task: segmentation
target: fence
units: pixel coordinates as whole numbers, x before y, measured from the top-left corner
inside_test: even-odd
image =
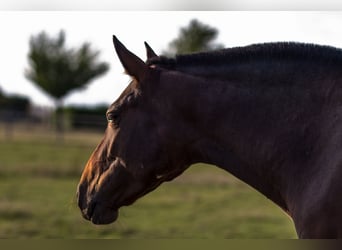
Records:
[[[2,137],[8,140],[11,139],[16,131],[32,131],[32,133],[59,133],[56,128],[56,123],[63,124],[63,132],[70,132],[78,130],[87,131],[104,131],[106,127],[107,122],[106,121],[105,115],[89,114],[66,114],[61,116],[61,120],[57,121],[57,118],[54,111],[48,108],[40,108],[33,111],[27,112],[15,110],[0,110],[0,125],[1,137]]]

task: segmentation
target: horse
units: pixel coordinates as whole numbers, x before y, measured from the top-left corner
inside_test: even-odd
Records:
[[[298,238],[342,238],[342,200],[339,195],[342,191],[342,50],[331,46],[292,42],[280,42],[256,44],[213,51],[167,57],[157,55],[145,41],[147,60],[143,61],[128,49],[113,35],[114,48],[125,71],[131,78],[129,85],[109,108],[106,114],[108,124],[103,138],[88,160],[77,188],[78,205],[84,218],[95,224],[108,224],[117,220],[120,207],[130,205],[139,198],[154,190],[164,182],[173,180],[195,163],[207,163],[226,170],[261,193],[276,204],[292,218]]]

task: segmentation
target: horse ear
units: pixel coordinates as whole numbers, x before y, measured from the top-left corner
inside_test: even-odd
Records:
[[[143,80],[148,68],[146,64],[138,57],[127,49],[116,37],[117,36],[113,36],[113,41],[116,52],[127,74],[135,78],[139,81]]]
[[[150,58],[158,57],[158,56],[148,44],[147,42],[144,42],[146,50],[147,55],[147,59],[152,59]]]

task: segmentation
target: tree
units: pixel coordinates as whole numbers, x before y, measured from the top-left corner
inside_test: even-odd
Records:
[[[12,138],[13,132],[13,123],[18,121],[22,121],[28,117],[28,114],[30,106],[30,102],[28,98],[24,96],[18,95],[8,95],[2,92],[2,90],[0,87],[0,122],[4,122],[4,134],[6,139],[9,140]]]
[[[181,54],[197,52],[204,51],[214,50],[223,48],[223,45],[212,42],[217,38],[218,33],[217,29],[202,23],[195,19],[190,21],[187,27],[181,28],[178,37],[169,43],[169,49],[163,54]]]
[[[30,68],[25,72],[25,76],[32,82],[48,94],[54,101],[57,110],[63,106],[63,100],[67,94],[76,89],[82,89],[93,79],[105,73],[109,68],[108,64],[103,62],[98,62],[99,51],[91,49],[90,43],[84,43],[78,48],[66,48],[65,41],[65,33],[62,29],[56,38],[51,38],[43,31],[36,35],[31,37],[29,43],[29,52],[28,56]],[[57,130],[62,130],[62,124],[59,118],[57,121]],[[58,115],[61,118],[61,114]]]

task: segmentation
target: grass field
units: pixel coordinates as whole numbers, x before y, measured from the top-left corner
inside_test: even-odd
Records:
[[[63,143],[56,142],[54,135],[38,128],[23,128],[15,129],[13,135],[10,139],[4,136],[4,131],[0,128],[0,238],[198,238],[295,238],[296,234],[291,221],[278,207],[251,188],[225,172],[215,167],[202,164],[195,165],[174,181],[164,184],[155,191],[147,195],[131,206],[122,208],[119,219],[116,223],[105,226],[95,226],[82,218],[76,205],[75,194],[78,181],[84,165],[92,151],[101,138],[103,134],[79,132],[67,133]]]

